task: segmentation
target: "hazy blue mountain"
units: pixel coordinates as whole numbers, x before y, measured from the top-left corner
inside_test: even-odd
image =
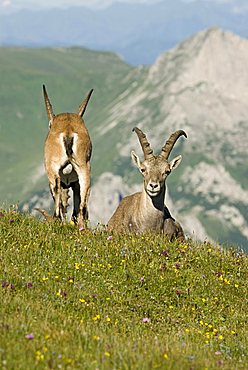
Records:
[[[231,3],[215,3],[211,1],[202,1],[186,3],[180,0],[165,0],[151,5],[118,3],[103,9],[92,10],[84,7],[73,7],[66,9],[28,9],[9,14],[0,14],[0,46],[12,45],[31,47],[60,46],[82,46],[98,50],[108,50],[119,54],[128,62],[132,64],[151,64],[160,53],[174,46],[186,38],[199,31],[216,25],[226,30],[230,30],[244,37],[248,35],[247,11],[242,13],[235,11]]]

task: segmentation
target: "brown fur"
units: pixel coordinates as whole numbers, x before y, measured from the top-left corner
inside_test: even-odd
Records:
[[[109,231],[126,232],[131,232],[140,233],[149,232],[164,233],[169,240],[176,238],[182,241],[185,239],[182,227],[178,222],[173,219],[164,203],[166,188],[165,183],[168,176],[179,164],[181,160],[181,155],[169,162],[167,158],[177,139],[182,135],[187,136],[183,131],[178,131],[171,135],[162,150],[162,154],[155,156],[145,136],[141,130],[135,128],[141,144],[145,158],[142,163],[139,158],[133,151],[131,153],[134,164],[138,167],[144,178],[144,186],[142,191],[128,196],[123,199],[110,219],[107,226]]]
[[[88,218],[88,200],[90,192],[90,162],[92,146],[88,131],[82,117],[88,103],[92,90],[81,105],[78,114],[72,113],[63,113],[56,115],[53,114],[52,107],[44,86],[44,95],[48,116],[50,128],[45,142],[44,157],[45,167],[48,177],[50,190],[54,200],[54,217],[59,218],[63,220],[66,214],[68,203],[68,189],[72,187],[73,195],[73,221],[78,223],[80,228],[86,227],[86,222]]]

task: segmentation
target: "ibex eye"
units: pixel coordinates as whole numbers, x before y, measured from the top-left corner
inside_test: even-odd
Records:
[[[141,172],[144,173],[145,171],[145,169],[143,168],[141,168]]]

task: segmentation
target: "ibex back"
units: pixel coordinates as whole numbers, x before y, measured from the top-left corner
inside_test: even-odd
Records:
[[[146,136],[141,130],[136,127],[133,131],[135,131],[140,142],[144,155],[143,163],[134,151],[131,152],[131,156],[134,163],[137,166],[144,178],[144,186],[142,191],[126,197],[122,200],[115,212],[107,224],[110,231],[125,232],[130,231],[138,233],[149,232],[160,232],[165,234],[171,240],[174,238],[184,239],[184,234],[180,224],[173,219],[164,203],[166,188],[165,183],[168,176],[181,162],[182,157],[179,155],[169,162],[168,158],[178,138],[183,135],[187,137],[186,133],[181,129],[172,134],[163,147],[159,155],[154,155]]]
[[[88,200],[90,192],[90,162],[92,146],[88,131],[82,118],[93,90],[90,91],[87,97],[82,103],[79,109],[78,113],[62,113],[55,116],[45,87],[43,84],[43,90],[45,102],[49,123],[49,131],[45,142],[44,157],[45,167],[48,177],[50,190],[54,201],[54,218],[64,219],[67,211],[69,195],[68,194],[70,187],[73,192],[73,211],[72,218],[75,223],[78,223],[79,228],[85,228],[88,217]]]

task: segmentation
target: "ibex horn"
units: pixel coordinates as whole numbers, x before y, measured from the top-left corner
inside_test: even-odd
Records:
[[[49,99],[46,89],[45,85],[43,85],[43,92],[45,103],[47,113],[49,121],[50,122],[52,122],[53,119],[55,115],[54,115],[52,106]]]
[[[179,137],[183,135],[184,136],[187,138],[187,134],[182,130],[178,130],[172,134],[166,142],[161,151],[160,156],[166,159],[168,159],[169,156],[175,144]]]
[[[91,89],[87,97],[86,98],[82,103],[79,108],[79,112],[78,113],[80,117],[83,117],[84,114],[88,103],[93,92],[93,89]]]
[[[46,210],[39,208],[35,208],[33,209],[41,213],[44,217],[47,222],[50,221],[52,221],[54,219]]]
[[[132,129],[134,130],[132,131],[136,132],[137,135],[141,145],[143,152],[145,160],[153,157],[153,150],[152,150],[148,141],[145,134],[138,128],[136,127]]]

